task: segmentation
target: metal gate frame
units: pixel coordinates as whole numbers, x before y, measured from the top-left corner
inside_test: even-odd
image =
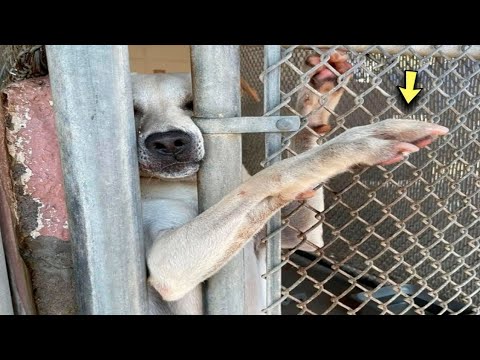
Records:
[[[194,96],[194,119],[204,135],[206,155],[198,176],[199,212],[204,211],[241,183],[242,163],[241,133],[263,132],[267,134],[266,151],[273,156],[272,163],[281,159],[278,152],[281,148],[281,132],[297,131],[301,123],[298,116],[279,116],[277,109],[280,104],[280,72],[276,69],[270,70],[267,64],[274,64],[281,58],[281,49],[279,45],[266,46],[266,66],[265,93],[269,94],[265,103],[266,115],[261,117],[241,117],[240,68],[240,60],[239,45],[193,45],[191,49],[193,90]],[[243,250],[225,266],[207,281],[205,289],[205,306],[206,314],[245,314],[245,284],[244,277],[245,271]],[[278,302],[267,313],[280,313],[281,278],[279,265],[280,259],[280,235],[277,231],[280,227],[280,212],[269,221],[268,229],[273,234],[267,245],[267,271],[274,271],[275,275],[267,277],[267,303]]]
[[[47,49],[48,61],[64,177],[70,230],[72,239],[75,288],[80,314],[142,314],[147,312],[145,255],[142,235],[139,180],[127,46],[82,46],[48,45]],[[205,137],[205,145],[208,154],[198,175],[199,193],[199,210],[203,211],[221,199],[231,189],[241,183],[241,133],[268,132],[267,152],[274,154],[281,146],[279,132],[298,130],[300,123],[298,116],[279,117],[274,107],[279,105],[280,73],[274,69],[267,77],[266,88],[271,95],[266,106],[272,116],[256,118],[241,117],[239,45],[191,46],[193,86],[195,97],[195,116]],[[206,314],[245,314],[244,268],[243,257],[240,253],[206,283]],[[280,252],[280,234],[268,246],[268,270],[277,266]],[[280,299],[280,272],[267,280],[271,300]],[[113,137],[111,149],[99,158],[93,150]],[[280,57],[280,46],[270,46],[268,52],[272,64]],[[268,226],[273,231],[279,227],[280,218],[277,214]]]

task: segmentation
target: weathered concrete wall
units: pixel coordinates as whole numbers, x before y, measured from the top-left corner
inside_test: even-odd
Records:
[[[18,234],[22,255],[30,270],[32,279],[35,300],[39,314],[71,314],[75,311],[73,297],[72,268],[66,209],[59,149],[55,129],[55,121],[48,77],[41,77],[11,84],[3,91],[4,115],[6,122],[6,135],[8,152],[11,157],[10,167],[15,197],[15,214],[18,224]]]

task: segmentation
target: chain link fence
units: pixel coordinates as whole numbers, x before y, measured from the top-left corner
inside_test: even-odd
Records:
[[[450,51],[451,47],[438,46],[432,51],[416,51],[415,47],[402,47],[394,52],[381,46],[364,47],[332,46],[330,50],[341,48],[347,50],[354,73],[338,106],[330,114],[331,131],[317,139],[320,145],[349,128],[373,123],[389,118],[407,118],[437,123],[450,128],[450,134],[396,165],[352,170],[333,179],[324,185],[324,210],[316,209],[304,202],[297,205],[312,211],[323,228],[324,247],[308,253],[298,250],[300,245],[282,252],[282,313],[288,314],[478,314],[480,310],[480,276],[477,269],[480,265],[480,173],[480,143],[479,136],[480,114],[480,62],[472,55],[469,46],[458,47],[457,53]],[[284,46],[282,59],[277,66],[281,68],[282,115],[299,115],[293,106],[296,95],[303,85],[301,64],[309,53],[325,53],[325,49],[314,46]],[[242,77],[262,95],[263,46],[241,46]],[[246,164],[250,171],[259,172],[264,155],[262,135],[244,135],[244,149],[256,160]],[[407,107],[397,88],[405,84],[405,69],[418,71],[416,86],[423,89],[417,99]],[[243,97],[242,116],[257,116],[263,114],[262,102],[256,102],[251,98]],[[282,228],[295,231],[302,244],[308,241],[310,229],[301,231],[289,223],[292,212],[283,214]],[[283,136],[283,156],[292,156],[291,140],[297,133]],[[304,118],[302,128],[308,126]]]
[[[0,45],[0,89],[6,87],[9,83],[23,80],[29,78],[47,75],[48,70],[45,47],[44,45]]]

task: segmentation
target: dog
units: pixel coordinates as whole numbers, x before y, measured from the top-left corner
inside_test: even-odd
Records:
[[[308,126],[296,136],[292,146],[298,155],[284,159],[251,176],[245,171],[244,182],[215,205],[199,215],[196,182],[196,174],[205,155],[202,134],[193,121],[193,99],[190,74],[132,74],[132,83],[141,183],[144,231],[147,255],[149,314],[203,314],[201,283],[217,272],[241,249],[246,249],[246,283],[247,314],[261,314],[265,305],[265,283],[261,276],[265,271],[265,246],[258,235],[271,216],[279,210],[288,208],[295,201],[311,201],[320,211],[323,204],[322,193],[314,190],[321,183],[355,166],[388,165],[400,161],[409,154],[417,151],[448,132],[448,128],[425,122],[401,119],[389,119],[374,124],[352,128],[321,145],[316,144],[317,137],[329,131],[329,116],[341,99],[343,86],[334,92],[340,74],[344,85],[351,79],[351,67],[346,54],[336,51],[331,53],[327,64],[323,64],[317,53],[307,56],[304,63],[306,71],[310,71],[308,84],[298,94],[295,107],[307,120]],[[321,231],[309,234],[309,240],[298,248],[309,251],[323,246]],[[282,236],[282,247],[289,248],[299,245],[300,240],[293,233]],[[299,229],[319,221],[301,213],[294,221]],[[326,103],[321,107],[322,95],[327,95]]]

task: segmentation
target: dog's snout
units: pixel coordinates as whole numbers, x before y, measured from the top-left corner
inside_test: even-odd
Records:
[[[161,156],[174,156],[189,151],[191,147],[192,140],[189,134],[182,131],[168,131],[170,132],[156,133],[152,134],[147,137],[145,141],[145,145],[148,150],[152,153]]]

